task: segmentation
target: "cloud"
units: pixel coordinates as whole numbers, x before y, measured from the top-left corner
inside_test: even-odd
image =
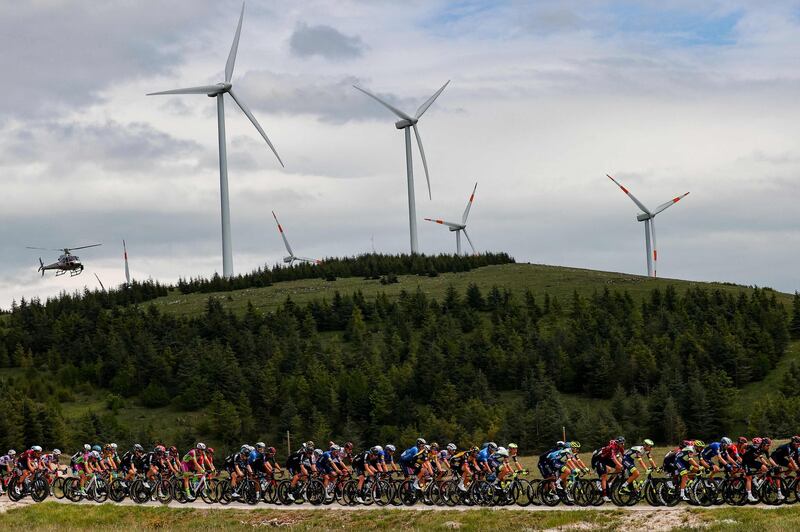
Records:
[[[311,26],[301,22],[296,27],[289,40],[291,53],[298,57],[306,57],[319,56],[330,60],[350,59],[359,57],[363,54],[365,46],[360,37],[345,35],[329,25],[319,25]]]

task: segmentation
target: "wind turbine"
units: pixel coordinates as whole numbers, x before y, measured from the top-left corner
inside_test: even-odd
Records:
[[[278,230],[282,238],[288,254],[283,260],[286,264],[292,265],[295,261],[312,263],[316,264],[320,262],[319,260],[311,258],[301,257],[295,256],[282,227],[277,218],[273,210],[272,212],[273,216],[276,222]]]
[[[411,254],[418,253],[418,242],[416,217],[415,196],[413,174],[413,162],[411,150],[411,143],[410,130],[413,128],[425,172],[430,200],[431,193],[428,167],[423,146],[417,125],[418,121],[451,81],[448,80],[445,84],[420,106],[413,117],[396,108],[372,93],[355,85],[354,88],[374,99],[401,119],[395,123],[395,128],[404,130],[409,210],[410,236]]]
[[[127,252],[125,240],[123,240],[124,260],[124,265],[126,281],[126,287],[130,287],[131,285],[129,268]]]
[[[98,273],[94,273],[95,276],[97,280],[101,287],[101,289],[104,293],[105,292],[105,288],[102,282],[97,274]]]
[[[425,220],[447,226],[451,232],[455,232],[456,234],[457,255],[461,255],[461,240],[460,236],[462,231],[467,239],[474,254],[478,254],[477,253],[466,230],[466,223],[474,198],[477,186],[477,182],[476,182],[462,217],[461,223],[450,222],[440,219],[435,219],[425,218]]]
[[[689,194],[688,192],[660,205],[653,210],[649,209],[642,203],[627,189],[612,177],[607,175],[643,212],[637,215],[637,221],[644,222],[645,228],[645,236],[647,259],[647,271],[649,277],[657,277],[657,262],[658,258],[656,240],[656,234],[654,220],[657,215],[676,203]],[[652,252],[651,249],[651,235],[652,237]]]
[[[147,94],[149,95],[201,94],[217,98],[218,135],[220,176],[221,218],[222,234],[223,272],[224,278],[231,278],[233,274],[233,266],[228,185],[224,109],[224,94],[228,94],[257,129],[282,166],[284,165],[274,146],[245,103],[234,91],[231,83],[237,52],[245,7],[243,3],[238,24],[230,52],[225,67],[225,81],[218,84],[177,89]]]

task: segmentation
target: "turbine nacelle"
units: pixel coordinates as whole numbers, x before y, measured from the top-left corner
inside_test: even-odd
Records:
[[[222,94],[229,92],[232,88],[232,84],[220,82],[215,85],[219,87],[219,90],[216,92],[209,92],[207,97],[215,97]]]
[[[288,256],[283,258],[283,262],[288,264],[293,262],[295,259],[295,258],[291,256]]]
[[[653,218],[654,216],[651,215],[646,213],[642,213],[638,215],[637,216],[637,221],[642,222]]]
[[[414,118],[416,119],[403,119],[396,122],[395,123],[395,127],[400,130],[405,129],[409,127],[412,127],[418,123],[418,119]]]

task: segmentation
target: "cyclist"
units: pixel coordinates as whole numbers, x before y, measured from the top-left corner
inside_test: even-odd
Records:
[[[387,471],[385,456],[385,451],[382,446],[378,445],[374,445],[372,449],[374,456],[370,464],[375,468],[377,472],[386,473]]]
[[[576,441],[572,442],[566,442],[564,447],[553,452],[547,458],[548,469],[551,471],[551,475],[555,474],[556,478],[555,485],[558,490],[565,490],[566,482],[573,471],[579,467],[578,461],[575,454],[580,447],[580,443]],[[569,500],[570,496],[567,492],[567,497]]]
[[[800,436],[795,435],[791,438],[789,442],[779,446],[771,453],[771,459],[779,466],[789,471],[797,472],[800,461]]]
[[[181,463],[183,474],[183,485],[187,499],[193,499],[189,485],[189,478],[194,474],[201,474],[206,472],[206,464],[213,472],[213,464],[208,464],[206,456],[206,446],[203,442],[198,442],[195,447],[191,449],[184,455]]]
[[[513,468],[517,471],[524,471],[524,469],[519,462],[518,451],[518,445],[515,443],[508,443],[507,447],[509,454],[510,459],[513,464],[512,470]]]
[[[674,469],[676,473],[680,478],[680,498],[684,501],[689,501],[688,497],[685,493],[685,488],[690,475],[693,471],[697,471],[700,467],[697,461],[697,448],[690,445],[675,453],[674,463]],[[703,443],[698,440],[694,443]]]
[[[394,455],[396,451],[396,447],[392,444],[386,444],[384,447],[384,457],[387,470],[395,471],[399,471],[399,468],[397,464],[394,459]]]
[[[40,464],[42,469],[48,472],[58,472],[59,468],[59,463],[61,452],[60,450],[56,448],[51,453],[45,454],[41,456]]]
[[[35,472],[38,468],[39,464],[38,462],[42,452],[42,447],[35,445],[29,449],[21,453],[20,454],[17,460],[17,467],[23,471],[19,483],[23,485],[25,481],[30,474]]]
[[[240,449],[240,450],[226,457],[223,466],[228,473],[230,478],[230,482],[232,489],[231,494],[232,498],[240,498],[237,487],[239,479],[243,478],[247,470],[248,460],[250,452],[249,446],[245,444]]]
[[[419,483],[423,477],[424,471],[419,464],[421,463],[420,456],[428,456],[424,448],[427,444],[426,440],[420,437],[416,441],[416,445],[403,451],[398,461],[400,467],[406,478],[410,476],[416,476],[413,486],[415,490],[419,488]]]
[[[276,461],[275,457],[277,452],[276,448],[272,447],[268,447],[266,453],[265,464],[268,474],[273,475],[277,472],[281,472],[283,470]]]
[[[628,475],[622,488],[629,491],[633,488],[633,483],[640,477],[640,472],[636,466],[637,462],[641,466],[643,470],[650,471],[651,469],[650,464],[645,464],[645,456],[652,463],[649,453],[644,446],[633,446],[623,454],[622,462],[625,473]]]
[[[608,475],[613,472],[621,473],[623,466],[620,457],[624,452],[625,438],[620,436],[615,439],[609,441],[607,445],[595,451],[592,456],[591,464],[601,479],[601,485],[603,498],[604,502],[610,502],[607,491]]]
[[[724,469],[730,470],[733,464],[729,460],[727,450],[732,444],[732,440],[727,437],[722,437],[719,442],[712,442],[702,450],[699,456],[700,465],[711,470],[709,478],[713,478],[714,474]],[[718,459],[719,465],[714,463],[714,458]]]
[[[154,447],[153,451],[143,454],[141,461],[142,469],[141,469],[145,474],[146,478],[144,483],[145,487],[150,488],[149,481],[155,482],[155,475],[159,473],[159,463],[166,449],[163,446],[159,445]]]
[[[450,468],[450,458],[457,450],[457,446],[453,443],[449,443],[446,447],[439,452],[435,460],[436,472],[435,478],[439,479],[443,478],[446,473]]]
[[[341,474],[342,472],[337,463],[336,457],[341,449],[337,444],[333,443],[330,446],[328,451],[323,452],[317,461],[317,466],[318,470],[323,477],[323,484],[327,491],[327,489],[331,481],[335,479],[336,476]]]
[[[467,491],[467,483],[471,475],[470,466],[471,455],[474,453],[473,448],[471,448],[460,452],[456,452],[451,455],[449,464],[450,470],[458,474],[459,478],[458,489],[461,491]]]
[[[366,477],[374,475],[377,471],[371,464],[375,459],[377,454],[374,447],[369,450],[362,452],[355,456],[352,463],[354,471],[358,477],[357,494],[356,500],[360,503],[364,503],[363,492],[362,492]]]
[[[111,444],[106,444],[103,449],[101,461],[101,464],[105,470],[113,471],[117,471],[117,464],[114,460],[114,452],[110,445]]]
[[[269,471],[266,465],[266,444],[263,442],[257,442],[247,456],[246,464],[245,468],[249,476],[253,476],[259,473],[268,473]],[[260,482],[256,482],[256,490],[259,495],[258,500],[260,497],[260,492],[261,486]],[[245,448],[245,452],[249,447],[249,446]]]
[[[309,471],[314,471],[314,464],[312,463],[314,450],[313,443],[309,441],[303,444],[301,448],[287,458],[286,467],[292,476],[291,483],[291,489],[288,494],[289,500],[294,501],[295,499],[293,491],[301,478],[307,478]]]
[[[128,451],[124,453],[119,463],[119,468],[121,472],[125,474],[124,481],[132,481],[137,471],[143,471],[142,458],[144,451],[143,447],[137,443]]]
[[[537,466],[541,474],[543,479],[547,479],[553,475],[554,471],[552,471],[548,460],[548,456],[557,450],[565,448],[566,443],[562,441],[557,441],[555,446],[539,456]]]
[[[742,463],[745,473],[745,478],[748,502],[757,502],[758,500],[752,493],[752,478],[754,474],[765,473],[770,466],[775,467],[778,465],[770,458],[769,449],[772,441],[768,438],[764,438],[754,437],[750,445],[746,448],[742,457]],[[782,501],[783,497],[782,492],[778,489],[778,499]]]
[[[493,460],[491,460],[492,455],[497,451],[498,447],[496,443],[492,442],[487,442],[479,452],[476,458],[477,462],[482,472],[491,473],[493,469]]]
[[[170,471],[171,471],[173,476],[177,477],[181,475],[182,471],[180,460],[180,456],[177,447],[171,446],[168,450],[166,461]]]

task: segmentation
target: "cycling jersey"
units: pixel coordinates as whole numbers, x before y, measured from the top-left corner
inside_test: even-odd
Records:
[[[206,462],[205,452],[197,449],[190,449],[183,457],[181,464],[182,469],[186,474],[195,471],[194,461],[196,461],[199,467],[199,470],[203,470]]]
[[[790,458],[797,463],[800,453],[800,449],[796,448],[790,442],[777,447],[770,457],[779,465],[783,467],[789,467],[789,460]]]
[[[604,460],[609,460],[613,461],[611,457],[618,455],[623,454],[625,450],[621,444],[615,440],[611,440],[606,446],[601,448],[599,452],[600,458]]]
[[[51,454],[43,454],[40,459],[42,464],[46,466],[55,465],[57,466],[59,463],[59,456]]]
[[[411,463],[412,459],[419,454],[419,450],[417,446],[415,446],[405,450],[400,456],[399,461],[402,464],[406,464]]]
[[[331,464],[335,463],[332,451],[325,451],[319,458],[316,464],[319,471],[324,474],[329,474],[333,472],[333,469]]]
[[[394,458],[393,453],[389,453],[388,451],[384,451],[384,460],[386,464],[393,464],[394,462]]]
[[[486,463],[490,460],[491,454],[488,447],[485,447],[479,451],[477,457],[477,461],[480,463]]]
[[[359,475],[363,475],[365,471],[367,463],[371,462],[370,455],[370,451],[364,451],[354,457],[352,463],[354,471]]]
[[[28,468],[31,463],[35,463],[37,459],[33,450],[26,450],[18,455],[17,463],[19,468],[24,470]]]
[[[8,455],[3,455],[5,456],[0,457],[0,466],[11,467],[13,467],[16,463],[16,458]]]
[[[723,450],[721,442],[713,442],[701,451],[700,455],[702,459],[708,463],[710,463],[713,458],[720,456]]]
[[[642,457],[644,453],[642,452],[638,452],[632,449],[628,449],[623,455],[622,459],[622,463],[623,467],[627,470],[631,470],[636,468],[636,461]]]
[[[468,461],[467,451],[463,451],[453,454],[449,459],[449,465],[452,470],[460,471],[464,463]]]
[[[760,458],[769,458],[769,454],[768,451],[751,445],[745,451],[742,457],[742,462],[745,467],[750,470],[757,470],[761,468],[763,464]]]
[[[292,475],[299,474],[301,471],[301,466],[305,466],[310,465],[310,459],[306,455],[305,451],[299,450],[288,457],[286,463],[286,467]]]
[[[695,455],[694,449],[685,450],[678,451],[675,455],[674,465],[676,470],[682,475],[686,474],[691,466],[691,460],[693,460]]]
[[[259,450],[254,450],[250,452],[247,458],[247,464],[255,471],[261,471],[265,469],[265,454],[258,451]]]

